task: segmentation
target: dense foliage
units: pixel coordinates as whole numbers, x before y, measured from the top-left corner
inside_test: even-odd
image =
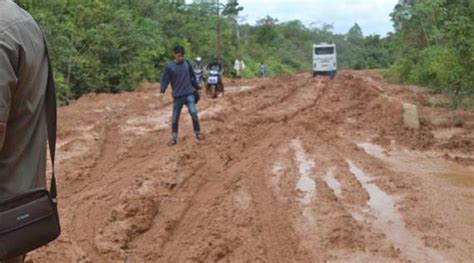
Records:
[[[474,92],[474,0],[417,0],[410,4],[398,5],[392,15],[396,31],[392,38],[392,45],[397,47],[396,52],[396,62],[388,72],[389,76],[398,78],[398,80],[432,87],[437,91],[451,95],[453,106],[457,107],[464,99],[471,100]]]
[[[313,43],[330,42],[337,44],[339,68],[350,69],[390,68],[388,74],[392,79],[430,86],[439,91],[449,91],[458,98],[466,94],[472,94],[474,83],[474,33],[474,0],[418,0],[414,4],[398,5],[392,15],[396,31],[387,37],[375,35],[365,36],[357,23],[345,34],[333,33],[331,25],[306,26],[298,20],[282,23],[269,16],[258,21],[256,25],[244,24],[239,19],[239,13],[242,9],[237,0],[221,0],[226,4],[216,5],[216,1],[198,1],[188,6],[184,0],[95,0],[91,1],[77,0],[17,0],[16,2],[34,15],[46,31],[53,50],[54,65],[60,93],[60,99],[64,104],[89,92],[117,92],[133,90],[141,81],[158,81],[166,64],[172,57],[172,47],[179,43],[186,47],[188,57],[202,56],[206,62],[216,56],[217,14],[221,16],[222,56],[227,75],[232,76],[233,61],[240,56],[247,66],[244,77],[257,76],[260,63],[264,62],[270,75],[311,70]]]
[[[47,0],[41,1],[19,0],[16,2],[33,14],[43,27],[47,34],[53,50],[54,64],[61,100],[64,104],[89,92],[117,92],[133,90],[142,81],[158,81],[166,63],[170,60],[172,47],[177,44],[183,44],[187,49],[188,58],[200,55],[207,61],[216,56],[216,43],[217,5],[211,1],[198,1],[190,6],[181,1],[151,0],[134,1],[130,0],[97,0],[93,1],[73,0]],[[387,67],[391,62],[391,58],[383,52],[386,40],[376,36],[363,37],[360,27],[356,25],[347,35],[332,34],[330,26],[308,28],[299,21],[281,23],[270,17],[264,18],[254,26],[246,24],[240,26],[238,14],[242,9],[236,0],[231,0],[221,7],[222,25],[223,60],[227,75],[231,76],[233,61],[239,56],[245,61],[247,68],[243,75],[247,77],[257,76],[259,63],[264,61],[270,74],[277,74],[311,70],[312,44],[318,42],[336,42],[340,56],[340,68],[374,68]]]

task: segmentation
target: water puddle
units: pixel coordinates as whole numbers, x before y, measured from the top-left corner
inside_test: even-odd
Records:
[[[432,153],[426,153],[414,151],[397,149],[397,147],[392,146],[390,150],[388,151],[377,145],[366,142],[357,145],[369,154],[388,163],[394,169],[402,172],[417,175],[422,174],[439,176],[446,179],[456,186],[467,187],[474,187],[474,171],[472,168],[464,167],[455,163],[450,162]]]
[[[223,109],[222,105],[216,105],[218,106],[211,107],[201,112],[200,113],[200,118],[203,120],[209,120],[218,117],[221,112]]]
[[[300,201],[305,205],[310,204],[313,197],[315,193],[315,189],[316,185],[314,179],[310,177],[310,173],[312,169],[313,169],[315,165],[314,160],[310,159],[307,159],[304,149],[300,140],[294,140],[292,145],[296,153],[296,159],[300,175],[296,188],[296,190],[303,193],[303,197]]]
[[[371,178],[367,176],[364,172],[355,165],[352,161],[348,160],[350,171],[356,178],[360,182],[363,187],[369,194],[370,198],[368,204],[373,210],[374,215],[378,218],[386,218],[395,215],[395,203],[393,199],[383,191],[379,187],[373,183],[371,183]]]
[[[408,258],[416,262],[446,262],[443,256],[437,251],[427,247],[419,240],[407,230],[401,216],[396,209],[394,199],[389,195],[378,187],[375,183],[371,182],[371,178],[368,176],[350,160],[347,161],[351,172],[360,183],[369,195],[369,199],[368,204],[370,208],[370,212],[375,218],[374,226],[376,227],[386,235],[387,239],[391,241],[395,247],[399,249]]]
[[[364,214],[361,212],[355,211],[353,211],[349,214],[351,214],[352,218],[356,221],[360,223],[364,222],[365,218]]]
[[[315,194],[316,184],[314,180],[310,175],[312,169],[314,168],[315,164],[314,160],[308,158],[302,145],[302,142],[298,139],[292,141],[292,146],[295,151],[295,160],[297,163],[300,177],[296,186],[296,190],[302,193],[302,198],[299,198],[299,200],[304,209],[303,214],[312,224],[315,220],[310,207],[311,202]]]
[[[166,114],[162,114],[157,118],[155,119],[156,123],[155,127],[154,125],[154,130],[159,131],[157,130],[162,130],[167,129],[171,127],[171,117]]]
[[[127,120],[120,128],[120,133],[131,133],[138,136],[142,136],[150,132],[162,130],[167,129],[170,127],[171,120],[170,115],[166,114],[163,112],[153,112],[153,114],[149,115],[136,117],[132,119]]]
[[[237,87],[227,87],[226,90],[227,93],[236,93],[243,92],[251,90],[255,88],[254,86],[239,86]]]
[[[342,198],[342,188],[341,184],[335,177],[336,167],[331,167],[324,178],[324,180],[327,184],[333,191],[337,198],[340,199]]]

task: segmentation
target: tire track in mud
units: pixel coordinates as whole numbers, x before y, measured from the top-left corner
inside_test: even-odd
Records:
[[[199,214],[199,209],[215,201],[214,199],[225,194],[228,188],[224,186],[229,184],[231,186],[233,181],[239,181],[240,175],[238,175],[234,178],[233,176],[229,176],[229,173],[233,173],[233,166],[240,165],[245,165],[240,162],[233,162],[237,164],[224,168],[227,179],[217,177],[212,179],[212,181],[198,183],[199,180],[195,179],[191,184],[196,184],[196,186],[189,186],[186,181],[179,187],[186,192],[190,189],[197,189],[197,191],[189,198],[195,201],[187,204],[181,204],[181,206],[186,206],[177,209],[169,206],[162,210],[166,211],[172,209],[170,214],[176,214],[177,210],[182,210],[177,214],[182,214],[178,218],[174,219],[170,226],[162,226],[162,228],[169,228],[173,229],[168,233],[169,237],[164,240],[162,246],[165,251],[170,250],[174,250],[177,245],[172,241],[177,239],[178,243],[189,233],[189,230],[195,228],[195,226],[190,226],[185,224],[181,226],[181,222],[187,222],[191,221],[187,218],[192,218]],[[295,95],[295,90],[286,91],[281,98],[280,101],[284,101],[289,99]],[[206,196],[206,192],[205,189],[213,189],[214,196]],[[176,256],[165,260],[168,262],[176,261],[178,259]],[[250,141],[258,140],[259,135],[251,137]],[[261,137],[265,137],[265,133],[261,133]],[[281,238],[286,242],[288,238]],[[244,155],[246,155],[246,150],[243,150]],[[181,227],[185,228],[185,230],[180,230]],[[244,99],[240,101],[246,102],[246,100]],[[173,194],[173,196],[178,196],[177,194]],[[139,238],[140,240],[147,238]],[[199,173],[198,171],[194,176]],[[247,95],[241,95],[245,97]],[[165,252],[164,254],[170,254]]]
[[[295,260],[294,256],[298,248],[298,241],[294,240],[295,236],[290,237],[289,233],[292,233],[292,228],[288,221],[283,215],[285,214],[284,209],[278,209],[269,214],[264,212],[258,216],[260,222],[259,227],[263,233],[265,241],[265,250],[268,262],[286,262]],[[266,207],[271,206],[274,202],[271,191],[265,188],[254,188],[258,185],[262,185],[262,181],[252,182],[248,182],[249,175],[244,172],[242,180],[250,190],[254,200],[255,211],[269,211]],[[259,130],[259,132],[246,131],[247,134],[252,134],[245,144],[252,145],[259,142],[266,137],[267,133],[260,126],[254,127],[253,131]],[[295,94],[305,87],[300,86],[295,90],[288,91],[279,101],[285,102],[297,96]],[[252,146],[249,150],[244,150],[241,154],[245,156],[252,156],[263,151],[260,147]],[[245,164],[249,161],[245,161],[239,163],[240,166],[247,166],[246,171],[258,172],[260,170],[254,168],[254,164]],[[306,105],[300,108],[301,111],[317,102],[316,98],[310,105]],[[264,107],[265,111],[272,112],[272,106]],[[259,114],[265,114],[261,106]],[[270,139],[266,146],[273,144]]]
[[[173,244],[173,240],[179,241],[183,239],[180,235],[186,235],[190,232],[187,230],[195,228],[187,225],[183,226],[187,229],[183,231],[179,229],[181,226],[180,222],[189,222],[186,217],[193,218],[195,214],[199,215],[199,208],[200,207],[208,205],[213,202],[215,198],[225,194],[226,190],[233,185],[233,181],[239,181],[240,176],[237,172],[236,176],[229,176],[229,174],[233,169],[234,164],[230,164],[230,167],[220,169],[227,169],[221,174],[226,174],[226,177],[222,177],[208,178],[207,183],[206,181],[199,183],[197,179],[192,179],[188,182],[186,181],[180,186],[183,192],[187,192],[191,189],[197,189],[190,199],[195,200],[184,207],[180,213],[182,215],[178,218],[171,225],[172,231],[168,234],[170,235],[164,242],[162,246],[166,252],[168,246],[173,249],[177,245]],[[214,196],[207,196],[205,189],[213,189]],[[176,257],[168,258],[167,262],[177,261]],[[167,208],[173,209],[173,211],[180,210],[168,206]],[[282,98],[290,98],[285,93]],[[236,161],[237,165],[243,165]],[[173,236],[178,236],[178,238],[173,238]],[[209,170],[210,166],[205,168]],[[215,160],[210,160],[209,163]],[[199,170],[194,176],[199,173]],[[177,194],[172,195],[177,197]],[[291,94],[294,92],[287,92]],[[217,160],[221,163],[223,161]],[[193,184],[196,186],[189,186]],[[172,212],[174,215],[176,212]],[[240,101],[245,101],[246,99]],[[162,209],[166,211],[167,209]],[[209,152],[210,150],[205,151]],[[232,99],[233,95],[230,99]]]
[[[168,262],[178,262],[174,259],[181,256],[180,254],[168,253],[162,251],[174,250],[182,240],[181,238],[189,234],[186,223],[189,222],[186,218],[193,218],[195,215],[190,215],[193,207],[199,205],[199,196],[210,179],[205,178],[205,174],[214,172],[219,173],[215,170],[201,165],[201,167],[195,167],[193,172],[189,171],[185,172],[181,182],[177,182],[176,186],[176,190],[171,193],[169,197],[160,202],[160,210],[162,214],[159,218],[155,218],[154,227],[155,229],[137,239],[137,243],[141,243],[141,240],[146,240],[151,236],[155,236],[156,247],[159,247],[160,252],[156,252],[153,256],[160,258],[167,254],[172,256],[165,261]],[[160,238],[156,240],[156,234]],[[187,228],[183,232],[182,228]]]
[[[254,205],[259,214],[260,224],[264,237],[268,262],[307,262],[311,261],[306,252],[301,250],[301,238],[294,232],[294,228],[290,219],[286,217],[288,207],[276,199],[272,190],[267,187],[265,175],[265,167],[268,163],[265,162],[261,163],[255,163],[249,169],[254,176],[248,173],[244,178],[254,198]],[[306,110],[315,106],[327,87],[327,82],[320,82],[319,80],[315,86],[307,84],[312,80],[309,79],[289,96],[279,105],[274,105],[258,113],[271,121],[269,122],[276,124],[283,121],[285,124]],[[265,137],[266,146],[259,149],[255,149],[255,154],[263,153],[277,142],[282,135],[280,132],[274,132],[270,138],[264,129],[261,137]],[[275,111],[274,108],[282,108],[284,111]],[[268,120],[259,120],[260,123],[268,123]],[[311,89],[316,87],[316,91]],[[294,105],[298,105],[295,109]]]
[[[384,227],[379,225],[375,228],[386,236],[383,240],[394,245],[396,249],[391,248],[387,252],[390,257],[398,258],[400,252],[402,260],[406,260],[410,259],[419,261],[421,259],[431,258],[431,261],[440,262],[444,261],[438,253],[426,248],[424,248],[422,244],[415,240],[408,231],[404,230],[404,222],[394,215],[391,219],[396,221],[388,224]],[[356,158],[363,161],[365,166],[374,167],[379,167],[379,171],[386,173],[391,173],[391,171],[381,168],[380,162],[367,162],[372,158],[361,152],[354,143],[334,134],[332,130],[327,128],[322,130],[322,134],[318,133],[311,135],[317,137],[318,147],[325,145],[325,152],[331,152],[333,156],[337,156],[339,164],[345,170],[350,170],[350,176],[354,176],[354,169],[352,163],[348,161],[348,165],[342,163],[350,158]],[[380,210],[374,202],[388,202],[382,196],[382,192],[374,192],[368,191],[372,188],[365,186],[362,180],[356,176],[358,186],[357,187],[359,192],[362,190],[369,199],[361,204],[360,208],[354,207],[354,204],[349,203],[341,197],[341,193],[337,194],[337,187],[332,186],[326,182],[326,186],[332,191],[338,201],[342,203],[342,208],[346,214],[352,215],[352,219],[359,225],[368,223],[375,224],[377,221],[372,220],[371,216],[363,215],[367,212],[358,212],[354,214],[354,210],[366,209],[366,205],[368,204],[373,213],[377,214],[389,212],[389,213],[397,213],[396,211],[388,212],[396,207],[383,207],[389,210]],[[394,223],[398,230],[393,230],[404,233],[401,238],[416,247],[415,251],[405,246],[401,246],[400,241],[386,231],[387,227],[394,229],[389,225]],[[346,186],[337,181],[340,187],[343,187],[344,192],[347,191]],[[334,125],[323,121],[320,126],[330,125],[329,127]],[[331,137],[331,144],[327,144],[328,137]],[[325,120],[325,118],[318,117],[313,119]],[[351,233],[357,233],[357,230],[353,229]],[[368,229],[372,232],[374,225]],[[370,244],[365,244],[365,247],[370,247]],[[314,137],[311,142],[314,146]],[[321,112],[325,114],[324,108]],[[390,206],[390,203],[384,205]],[[317,106],[315,110],[319,110]],[[378,200],[379,196],[382,199]],[[362,218],[356,218],[361,216]],[[345,147],[341,145],[346,145]]]
[[[175,232],[174,230],[179,224],[181,220],[180,216],[175,216],[181,213],[181,217],[185,215],[187,210],[189,210],[189,205],[185,205],[187,201],[181,202],[174,202],[177,200],[190,200],[188,192],[191,192],[195,190],[190,191],[189,187],[200,189],[200,185],[202,185],[204,180],[199,176],[189,174],[185,171],[180,171],[179,173],[187,173],[187,175],[183,176],[182,181],[173,184],[173,188],[179,189],[175,191],[171,191],[170,196],[161,201],[160,210],[165,211],[165,213],[172,214],[171,218],[166,219],[164,215],[164,219],[169,221],[164,223],[160,222],[155,222],[155,227],[157,226],[160,228],[171,233],[164,233],[170,235],[168,234]],[[186,158],[196,158],[196,154],[191,152],[190,154],[185,152],[190,152],[189,148],[180,150],[181,154],[188,155]],[[143,236],[148,237],[148,233],[144,233],[146,234],[137,237],[138,242]],[[154,140],[153,136],[146,136],[145,140]],[[163,243],[166,244],[171,237],[166,237]],[[199,167],[194,167],[194,169],[198,171],[197,174],[199,174]],[[164,151],[169,153],[173,151]],[[175,187],[175,185],[179,185],[179,187]],[[178,171],[176,169],[176,174]]]
[[[162,204],[162,210],[172,212],[169,214],[181,214],[181,216],[170,220],[170,222],[167,222],[163,228],[169,231],[167,234],[169,235],[163,243],[164,251],[169,246],[169,242],[173,240],[173,236],[178,236],[175,240],[182,241],[189,231],[185,230],[183,236],[179,236],[179,232],[180,222],[190,220],[186,220],[187,215],[196,204],[200,207],[203,205],[196,201],[192,201],[190,204],[182,203],[167,206]],[[270,246],[265,248],[270,256],[269,262],[274,262],[277,258],[281,258],[285,254],[291,249],[296,250],[298,246],[294,246],[299,242],[289,242],[293,244],[288,245],[288,237],[284,235],[270,242]],[[195,178],[190,175],[187,177],[191,180],[188,185],[188,179],[184,179],[183,183],[180,187],[185,190],[181,193],[185,193],[192,189],[198,189],[196,192],[196,196],[192,196],[189,199],[189,194],[183,194],[190,200],[201,200],[198,196],[202,191],[202,189],[214,188],[217,187],[226,190],[222,186],[222,182],[217,181],[221,178],[217,178],[216,182],[207,183]],[[300,88],[307,88],[303,86],[298,86],[296,90],[289,88],[280,100],[283,103],[290,100],[300,100],[307,97],[303,96],[304,92],[300,92]],[[282,223],[277,226],[271,222],[268,222],[268,215],[265,217],[266,223],[262,224],[264,227],[268,226],[276,226],[278,229],[284,227],[286,230],[291,229],[291,225],[288,225],[287,221],[283,219]],[[299,110],[304,110],[314,105],[317,100],[317,96],[314,100],[300,108],[294,109],[291,115],[292,117],[297,114]],[[265,137],[265,133],[260,133],[251,137],[250,141],[257,141]],[[176,201],[182,199],[179,194],[172,194],[173,197]],[[265,231],[267,237],[271,237],[273,232],[270,230]],[[172,262],[176,258],[168,258],[167,262]],[[290,101],[282,107],[285,108],[285,105],[290,105],[295,103]],[[170,250],[176,250],[175,245],[171,245],[172,249]],[[285,231],[278,231],[278,233],[285,233]],[[230,178],[227,182],[233,182]],[[201,202],[204,204],[210,200]],[[267,110],[273,112],[272,108]],[[209,171],[209,166],[205,168]],[[168,255],[173,253],[164,253]],[[281,117],[277,122],[281,121]],[[141,241],[141,238],[136,239]],[[270,104],[268,108],[271,108]],[[260,206],[257,210],[261,208]]]
[[[266,186],[264,174],[261,164],[255,164],[249,167],[253,173],[260,174],[260,176],[255,176],[251,177],[249,173],[244,174],[244,181],[249,188],[254,201],[252,202],[257,214],[259,225],[259,229],[262,233],[267,261],[268,262],[308,262],[309,258],[305,258],[300,252],[300,240],[294,232],[291,222],[286,216],[286,210],[285,206],[276,200],[271,189]]]
[[[194,260],[212,260],[212,251],[202,251],[196,255],[190,255],[189,253],[177,254],[172,252],[183,246],[194,246],[191,241],[183,243],[183,240],[189,239],[189,233],[196,232],[196,237],[201,236],[203,240],[207,235],[220,235],[219,232],[212,234],[215,231],[210,227],[217,227],[215,224],[216,216],[209,211],[214,211],[222,203],[224,198],[228,195],[235,182],[239,180],[238,175],[228,175],[205,180],[200,183],[194,182],[198,180],[190,179],[186,187],[189,191],[194,192],[190,197],[188,193],[188,200],[193,200],[184,204],[181,208],[170,210],[175,214],[181,215],[171,224],[168,234],[162,245],[163,254],[168,255],[164,262],[180,262],[192,259],[197,256]],[[218,237],[216,238],[210,238],[209,242],[218,242],[222,239]],[[198,232],[204,232],[203,236]],[[207,167],[206,172],[210,170]],[[224,250],[220,252],[226,253]],[[222,216],[220,214],[217,218]],[[174,205],[172,204],[166,207]]]
[[[319,215],[329,215],[320,217],[321,224],[332,227],[334,232],[340,231],[341,236],[326,231],[322,231],[327,240],[321,242],[322,250],[329,252],[340,246],[346,249],[351,247],[354,252],[358,251],[361,247],[367,250],[373,250],[374,254],[366,256],[366,260],[381,260],[381,258],[388,260],[393,257],[398,258],[398,253],[389,244],[381,232],[373,227],[370,223],[372,217],[368,216],[368,221],[361,221],[358,217],[362,216],[365,217],[368,202],[371,196],[361,184],[353,175],[345,161],[349,158],[357,160],[362,160],[365,165],[376,167],[380,164],[367,164],[371,158],[360,152],[352,141],[341,137],[336,130],[330,128],[335,125],[320,116],[327,114],[324,109],[319,109],[316,107],[316,111],[321,112],[313,118],[319,120],[319,126],[326,128],[320,129],[315,133],[311,133],[312,138],[309,140],[306,134],[299,135],[306,141],[310,141],[312,145],[317,145],[318,160],[327,172],[321,171],[320,174],[325,174],[316,179],[324,189],[318,190],[323,194],[319,196],[321,207],[317,208]],[[339,184],[341,192],[338,197],[337,190],[325,181],[325,178],[332,169],[341,180],[335,179]],[[341,220],[335,225],[330,221],[337,220]],[[346,255],[348,261],[351,255]],[[332,257],[327,253],[325,257]],[[332,205],[329,209],[328,205]],[[331,214],[326,214],[330,211]]]
[[[342,234],[347,236],[348,235],[353,235],[353,233],[361,232],[354,228],[357,224],[356,220],[352,217],[352,212],[351,214],[350,210],[346,210],[344,203],[342,206],[340,204],[339,206],[343,213],[342,218],[347,218],[344,220],[349,220],[348,225],[352,225],[352,230],[345,229],[345,235],[344,232]],[[316,101],[312,104],[302,110],[296,110],[290,119],[291,119],[299,113],[306,111],[308,109],[314,108],[313,110],[324,112],[327,110],[320,108],[316,106]],[[333,241],[329,242],[324,241],[328,244],[321,248],[327,250],[332,248],[326,246],[335,246],[334,245]],[[339,148],[340,152],[344,152],[348,153],[352,151],[347,149],[341,150]],[[365,245],[369,247],[375,247],[374,244],[370,245],[371,244],[361,244],[361,246]],[[331,222],[325,221],[327,222],[323,222],[323,224],[331,225]],[[329,189],[329,191],[333,191],[332,190],[326,183],[326,189]],[[323,246],[323,244],[321,240],[319,240],[319,245],[317,246]],[[358,241],[354,240],[351,241],[353,241],[355,246],[360,246],[356,244]],[[326,145],[326,138],[321,142]],[[359,186],[359,191],[364,191],[360,185]],[[350,243],[345,243],[343,247],[349,245],[350,247]],[[325,133],[327,133],[326,129],[321,130]],[[318,181],[318,186],[321,180],[322,181],[321,179],[317,179]],[[314,258],[318,258],[318,255],[314,255],[313,254]],[[322,124],[318,126],[325,126],[325,123],[322,123]],[[342,159],[338,162],[342,162],[346,159]],[[388,251],[388,253],[394,253],[396,252]],[[287,123],[291,126],[292,122]],[[360,242],[364,242],[363,240],[359,240],[359,243]],[[364,192],[365,195],[367,195],[367,192]],[[261,114],[265,116],[265,113]],[[334,142],[332,143],[336,144],[338,143]],[[324,200],[327,201],[331,201],[329,200]],[[364,201],[362,204],[364,205]],[[303,118],[298,118],[301,119]],[[292,125],[295,126],[297,125]],[[347,144],[350,145],[352,144]],[[323,211],[326,212],[328,211]]]
[[[137,160],[130,156],[123,156],[119,152],[119,148],[128,146],[121,144],[122,135],[119,133],[118,124],[120,119],[140,111],[133,106],[128,109],[122,108],[116,111],[108,110],[93,130],[100,130],[100,135],[96,142],[101,142],[98,150],[89,153],[89,157],[90,163],[84,171],[71,181],[67,182],[69,184],[74,183],[69,192],[62,202],[68,203],[67,208],[68,214],[72,214],[71,218],[62,221],[70,225],[67,229],[66,240],[72,239],[77,240],[73,244],[77,250],[84,251],[74,260],[86,260],[101,261],[103,251],[99,251],[99,248],[95,240],[95,235],[101,221],[105,218],[103,214],[108,208],[107,203],[116,198],[120,190],[113,193],[112,189],[122,189],[127,183],[127,181],[133,181],[133,178],[121,177],[116,177],[117,170],[117,163],[125,169],[139,165],[144,160]],[[124,163],[129,163],[128,167],[121,162],[124,157],[131,158]],[[94,224],[90,224],[90,220],[95,220],[101,218],[100,222],[94,222]]]
[[[99,184],[107,179],[109,170],[113,167],[117,160],[115,155],[119,146],[116,141],[118,138],[118,134],[116,131],[114,126],[110,127],[106,127],[104,132],[103,141],[99,155],[100,159],[96,161],[88,177],[89,181],[79,187],[80,189],[75,193],[80,195],[74,197],[78,200],[71,205],[75,206],[71,222],[71,228],[69,234],[75,237],[78,243],[87,254],[87,257],[95,261],[99,260],[98,252],[93,240],[91,237],[95,235],[97,228],[90,224],[87,219],[96,216],[90,216],[93,214],[99,214],[102,212],[100,208],[95,205],[91,207],[89,201],[93,204],[97,204],[96,201],[100,199],[102,193],[107,192],[105,189],[97,189],[94,187],[90,187],[91,184],[105,185],[103,187],[107,188],[111,186],[110,183]],[[82,220],[76,220],[79,215]],[[83,219],[85,216],[86,220]]]
[[[323,262],[325,257],[323,253],[318,253],[314,254],[312,250],[316,249],[319,250],[328,249],[328,246],[334,246],[334,243],[332,241],[328,243],[328,245],[324,245],[323,241],[324,239],[324,235],[331,235],[332,233],[323,234],[317,230],[315,232],[311,232],[310,228],[319,228],[314,225],[314,222],[309,222],[309,225],[305,225],[311,233],[315,235],[321,237],[313,240],[313,243],[309,244],[306,241],[305,251],[301,251],[302,255],[311,255],[312,260],[318,260],[315,262]],[[320,83],[317,92],[318,96],[310,103],[305,105],[303,102],[303,106],[298,108],[289,114],[290,118],[286,119],[285,125],[287,125],[290,127],[295,127],[294,123],[301,121],[298,119],[306,119],[300,116],[300,114],[304,113],[316,107],[320,98],[325,92],[328,88],[332,88],[332,83]],[[301,211],[303,212],[296,213],[296,216],[302,216],[306,217],[310,216],[311,210],[306,211],[308,212]],[[298,132],[297,128],[290,136],[289,134],[285,137],[292,136],[286,140],[290,141],[297,137]],[[308,232],[304,230],[302,236],[300,233],[300,238],[313,239],[313,238],[308,237],[305,232]],[[314,91],[306,87],[302,94],[307,94],[312,91]],[[343,232],[342,235],[343,238],[347,238],[348,232]],[[321,180],[315,178],[318,185],[322,185]],[[331,225],[331,223],[325,220],[320,224],[326,224]],[[295,261],[295,257],[290,259],[286,259],[287,262]],[[275,204],[267,204],[266,208],[267,207],[275,207]],[[293,222],[288,224],[292,229],[292,225],[299,224],[297,223]],[[301,102],[293,101],[292,104],[301,104]],[[302,262],[309,262],[312,261],[307,258]],[[276,212],[279,213],[288,213],[284,210]],[[318,209],[318,213],[320,210],[322,214],[328,212]],[[294,202],[297,210],[298,208],[298,202]],[[317,168],[321,168],[321,164],[317,163]],[[343,243],[345,244],[350,243],[350,239]],[[335,237],[340,238],[342,237],[338,237],[337,228]],[[351,218],[347,214],[343,217],[347,218]],[[297,188],[296,181],[293,186]],[[259,183],[254,183],[251,185],[259,185]],[[277,256],[272,260],[277,260],[278,256]],[[290,253],[291,254],[295,255],[298,253]],[[325,200],[318,200],[323,202],[327,200]],[[343,228],[342,231],[348,231]],[[267,223],[267,224],[271,225],[271,222]],[[307,95],[303,98],[307,98]],[[296,227],[295,230],[299,230]],[[302,101],[307,101],[306,99]],[[265,209],[261,208],[265,211]],[[314,145],[314,143],[311,144]]]

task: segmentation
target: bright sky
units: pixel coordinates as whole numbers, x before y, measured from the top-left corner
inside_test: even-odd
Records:
[[[246,18],[245,22],[252,24],[259,19],[264,18],[267,14],[277,19],[281,22],[298,19],[307,25],[314,23],[318,25],[325,23],[332,24],[336,33],[345,33],[350,29],[356,21],[363,28],[364,35],[373,34],[378,34],[384,36],[389,32],[393,31],[392,23],[389,15],[393,10],[399,0],[239,0],[239,3],[246,9],[240,14]]]

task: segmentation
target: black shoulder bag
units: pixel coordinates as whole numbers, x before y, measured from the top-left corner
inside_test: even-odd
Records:
[[[191,84],[192,83],[196,81],[196,77],[193,69],[189,61],[186,58],[186,62],[189,68],[191,80]],[[198,89],[196,89],[196,91],[194,93],[195,98],[195,102],[197,105],[200,100],[200,94]]]
[[[55,154],[56,140],[57,118],[56,95],[52,68],[50,63],[47,43],[44,39],[47,58],[48,58],[48,77],[45,98],[47,121],[47,126],[48,140],[52,165],[52,175],[50,191],[45,188],[36,189],[2,202],[0,202],[0,261],[20,256],[45,245],[59,237],[60,233],[60,225],[57,207],[57,192],[55,172]]]

